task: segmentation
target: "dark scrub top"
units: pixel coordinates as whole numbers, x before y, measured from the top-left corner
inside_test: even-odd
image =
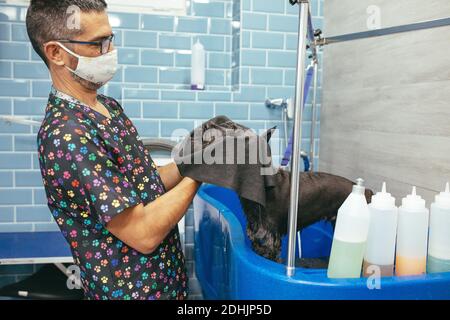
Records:
[[[165,191],[164,186],[152,159],[142,142],[135,127],[116,100],[99,94],[97,99],[107,108],[111,115],[111,120],[77,100],[53,88],[50,94],[45,116],[37,138],[40,168],[48,200],[48,207],[71,248],[75,263],[79,266],[86,299],[134,299],[138,300],[169,299],[187,299],[187,278],[178,228],[174,228],[152,254],[146,255],[138,252],[118,239],[105,228],[106,224],[125,209],[141,203],[145,205],[162,195]]]

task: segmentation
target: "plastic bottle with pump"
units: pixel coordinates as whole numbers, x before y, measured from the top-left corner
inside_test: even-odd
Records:
[[[395,253],[398,213],[398,209],[395,205],[395,198],[391,194],[386,192],[386,183],[383,181],[382,191],[374,195],[369,205],[370,215],[370,223],[367,243],[363,266],[363,275],[367,277],[373,275],[375,271],[379,272],[381,276],[393,276],[394,272]]]
[[[205,75],[206,53],[204,47],[197,38],[197,42],[193,45],[192,49],[191,70],[191,90],[205,90]]]
[[[405,276],[418,275],[426,273],[427,246],[428,242],[429,211],[425,206],[425,200],[416,194],[416,187],[414,186],[410,195],[402,199],[402,204],[399,210],[397,237],[396,272],[396,276]]]
[[[327,274],[329,278],[359,278],[361,275],[361,271],[368,233],[370,218],[369,210],[365,196],[365,188],[363,185],[364,179],[357,179],[357,184],[353,186],[352,192],[344,202],[338,211],[328,270]]]
[[[435,197],[435,202],[431,204],[429,240],[429,245],[427,267],[427,272],[431,273],[444,272],[450,272],[450,189],[448,181],[444,192],[442,192]]]

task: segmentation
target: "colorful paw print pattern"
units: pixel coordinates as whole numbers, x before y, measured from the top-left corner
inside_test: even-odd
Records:
[[[75,262],[79,266],[86,299],[93,300],[119,299],[126,300],[186,299],[188,294],[188,281],[178,228],[174,228],[155,251],[149,255],[143,254],[126,245],[106,229],[106,224],[125,209],[141,203],[145,205],[162,195],[165,190],[157,169],[148,151],[143,144],[136,129],[117,101],[102,95],[98,95],[98,100],[108,109],[111,119],[52,87],[46,110],[46,114],[38,134],[37,141],[40,167],[49,207],[56,222],[71,248]]]

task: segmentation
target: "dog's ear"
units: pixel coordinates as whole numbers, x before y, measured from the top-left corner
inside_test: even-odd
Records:
[[[278,126],[275,126],[269,129],[264,133],[261,136],[261,138],[265,138],[267,142],[267,144],[270,140],[277,127]]]

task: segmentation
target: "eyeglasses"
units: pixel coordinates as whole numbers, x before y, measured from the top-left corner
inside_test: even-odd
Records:
[[[68,40],[58,40],[58,42],[66,43],[70,43],[88,45],[97,45],[99,48],[100,54],[104,54],[108,53],[112,42],[115,36],[114,34],[111,35],[101,40],[97,41],[88,41]]]

